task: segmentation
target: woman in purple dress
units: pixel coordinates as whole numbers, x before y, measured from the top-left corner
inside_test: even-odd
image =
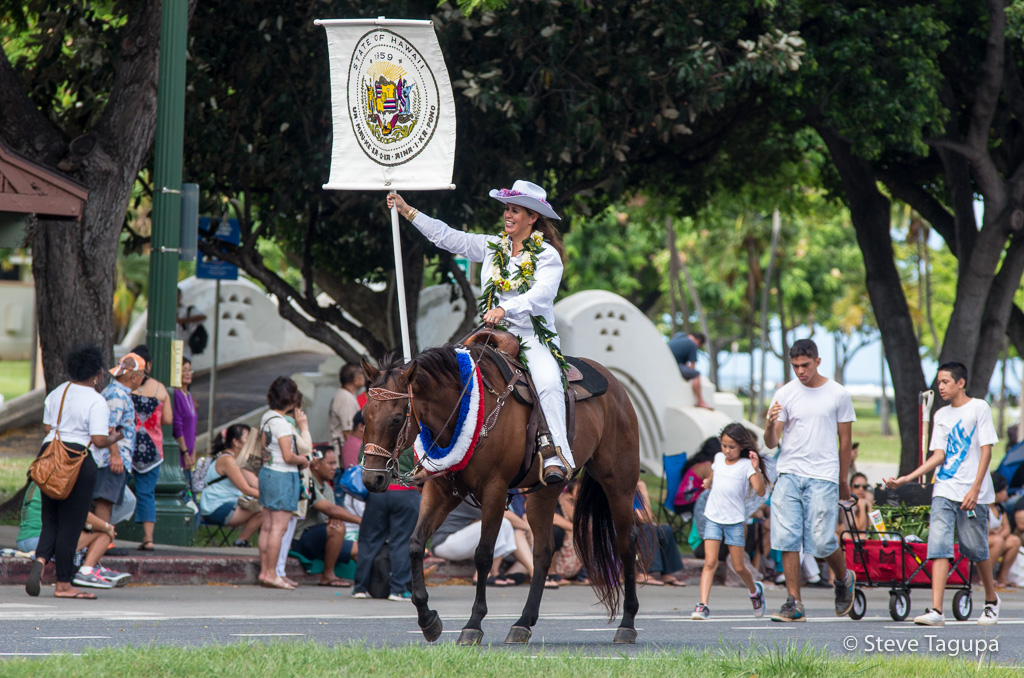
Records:
[[[198,419],[195,401],[190,392],[193,375],[191,361],[187,358],[182,358],[181,387],[174,390],[173,395],[173,422],[172,433],[180,448],[180,461],[188,488],[192,489],[192,470],[195,465],[196,457],[195,445]]]

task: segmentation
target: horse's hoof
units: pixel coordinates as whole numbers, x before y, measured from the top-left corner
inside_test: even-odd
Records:
[[[464,628],[460,634],[456,644],[462,646],[469,646],[480,645],[484,634],[481,629]]]
[[[637,637],[637,632],[634,628],[619,627],[616,632],[613,642],[615,644],[634,644]]]
[[[440,637],[443,630],[443,622],[437,613],[433,611],[431,620],[421,627],[421,630],[425,638],[429,642],[434,642]]]
[[[521,626],[512,626],[505,640],[505,644],[524,644],[528,643],[532,635],[532,632],[530,628]]]

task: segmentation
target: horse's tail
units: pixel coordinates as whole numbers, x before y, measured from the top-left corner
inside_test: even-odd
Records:
[[[619,606],[623,590],[623,564],[616,549],[615,529],[611,509],[603,487],[585,470],[581,473],[573,520],[574,526],[574,545],[599,600],[608,609],[610,621],[614,617]],[[637,528],[636,512],[630,511],[634,518],[632,540],[642,536]],[[648,549],[641,549],[639,553],[645,553]]]

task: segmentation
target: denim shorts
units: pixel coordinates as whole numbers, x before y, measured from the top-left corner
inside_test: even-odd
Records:
[[[703,539],[723,541],[728,546],[736,546],[743,547],[745,544],[745,537],[744,522],[723,525],[709,519],[705,523]]]
[[[230,501],[223,503],[211,512],[203,517],[204,522],[214,525],[225,525],[230,519],[237,506],[237,501]]]
[[[771,547],[782,552],[804,552],[816,558],[826,558],[836,551],[839,545],[835,532],[838,518],[839,491],[837,483],[788,473],[784,473],[779,476],[771,496]]]
[[[989,510],[988,505],[979,504],[974,508],[975,518],[970,518],[965,510],[960,508],[961,502],[935,495],[932,499],[930,517],[927,559],[954,558],[954,528],[959,541],[960,552],[970,561],[979,562],[989,559],[988,530],[988,522]]]
[[[264,466],[259,471],[259,501],[260,505],[270,510],[281,511],[293,511],[297,509],[300,492],[300,477],[298,472],[283,472],[271,470]]]

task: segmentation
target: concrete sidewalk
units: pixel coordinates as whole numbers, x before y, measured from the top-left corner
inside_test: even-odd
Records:
[[[157,585],[256,584],[260,568],[258,549],[233,547],[186,547],[155,544],[155,551],[138,551],[139,543],[118,539],[115,546],[126,551],[127,555],[106,555],[102,562],[106,567],[131,574],[133,584]],[[428,575],[428,583],[435,584],[460,581],[467,583],[472,580],[474,567],[471,561],[451,562],[440,558],[428,557],[425,561],[425,567],[437,566]],[[32,560],[14,557],[0,557],[0,584],[23,585],[27,580]],[[703,562],[693,558],[684,558],[684,581],[691,586],[698,586]],[[295,558],[288,558],[287,575],[300,583],[313,584],[319,580],[319,575],[307,575]],[[0,526],[0,548],[15,548],[18,528],[14,526]],[[736,576],[727,572],[725,563],[721,563],[715,580],[718,585],[739,586]],[[44,581],[53,581],[55,564],[49,563],[44,574]]]

